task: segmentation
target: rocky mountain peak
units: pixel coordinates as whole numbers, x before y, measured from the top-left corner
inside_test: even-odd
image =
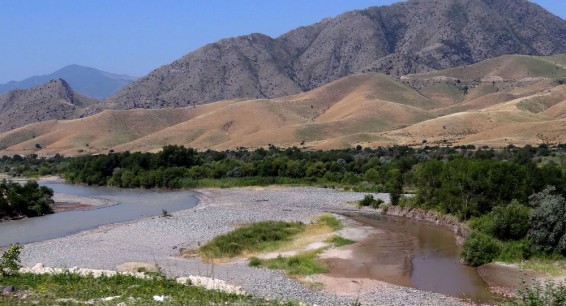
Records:
[[[399,77],[403,75],[472,64],[486,59],[508,54],[547,55],[566,51],[566,22],[535,4],[525,0],[411,0],[391,5],[347,12],[334,18],[327,18],[313,25],[301,27],[275,38],[256,33],[222,40],[205,46],[186,55],[177,61],[159,68],[120,91],[108,99],[107,107],[120,109],[177,107],[235,98],[271,98],[304,92],[345,76],[363,72],[379,72]]]

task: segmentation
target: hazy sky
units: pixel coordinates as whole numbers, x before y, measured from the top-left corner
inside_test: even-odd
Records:
[[[79,64],[111,72],[142,76],[154,69],[170,62],[203,45],[224,38],[258,32],[276,37],[298,26],[311,24],[325,17],[332,17],[349,10],[393,3],[397,0],[95,0],[0,0],[0,84],[12,80],[20,80],[33,75],[47,74],[70,64]],[[562,18],[566,18],[566,0],[536,0],[536,2]]]

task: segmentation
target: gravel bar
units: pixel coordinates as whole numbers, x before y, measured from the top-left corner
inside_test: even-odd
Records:
[[[364,305],[468,305],[461,300],[439,294],[384,283],[371,292],[357,297],[345,297],[321,291],[311,291],[298,282],[287,278],[279,271],[248,267],[245,261],[216,265],[204,264],[198,258],[186,259],[178,256],[180,248],[193,249],[219,235],[232,230],[242,224],[268,220],[301,221],[307,223],[324,212],[353,212],[359,210],[346,202],[360,201],[366,193],[344,192],[323,188],[301,187],[270,187],[263,188],[207,189],[198,190],[199,204],[194,208],[173,213],[171,217],[151,217],[124,223],[109,225],[61,238],[25,245],[22,255],[22,265],[30,267],[42,262],[45,266],[69,268],[77,267],[114,270],[119,265],[126,262],[147,262],[157,264],[168,276],[175,277],[194,275],[217,278],[238,286],[251,294],[269,299],[293,300],[318,305],[349,305],[357,299]],[[387,194],[373,194],[385,201],[389,201]]]

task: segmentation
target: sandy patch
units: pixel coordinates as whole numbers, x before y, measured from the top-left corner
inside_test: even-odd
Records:
[[[534,284],[534,283],[548,279],[542,272],[537,272],[532,270],[522,269],[514,265],[511,265],[499,263],[489,263],[481,266],[477,268],[477,272],[486,282],[494,292],[507,296],[513,296],[516,290]]]
[[[377,290],[381,290],[381,291],[387,287],[385,282],[364,278],[345,278],[335,277],[323,274],[318,274],[308,278],[309,281],[316,283],[320,283],[324,285],[323,291],[334,293],[343,296],[351,296],[353,297],[358,296]]]
[[[119,272],[157,272],[158,270],[157,266],[155,264],[144,262],[126,262],[116,266],[116,270]]]
[[[110,200],[108,199],[92,197],[87,197],[62,193],[55,193],[53,197],[54,203],[53,208],[56,212],[76,210],[88,210],[108,207],[113,206],[119,204],[119,202]]]

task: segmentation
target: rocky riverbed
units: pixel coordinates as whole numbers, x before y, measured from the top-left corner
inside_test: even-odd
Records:
[[[365,193],[345,192],[321,188],[272,188],[209,189],[199,190],[200,203],[195,208],[174,213],[169,217],[152,217],[125,223],[115,224],[61,238],[25,245],[21,263],[29,267],[42,262],[45,266],[66,268],[77,267],[114,270],[125,263],[136,262],[155,264],[171,277],[197,275],[220,279],[237,286],[252,294],[271,299],[295,300],[318,305],[348,305],[357,299],[365,305],[467,305],[463,300],[377,281],[371,281],[371,287],[358,292],[353,291],[348,295],[341,295],[327,291],[311,291],[299,282],[288,278],[278,271],[248,267],[245,260],[213,265],[203,263],[197,258],[184,258],[179,256],[181,250],[193,249],[218,235],[229,231],[242,224],[267,220],[281,220],[309,222],[324,212],[354,212],[360,210],[346,203],[361,200]],[[388,201],[386,194],[374,195]]]

